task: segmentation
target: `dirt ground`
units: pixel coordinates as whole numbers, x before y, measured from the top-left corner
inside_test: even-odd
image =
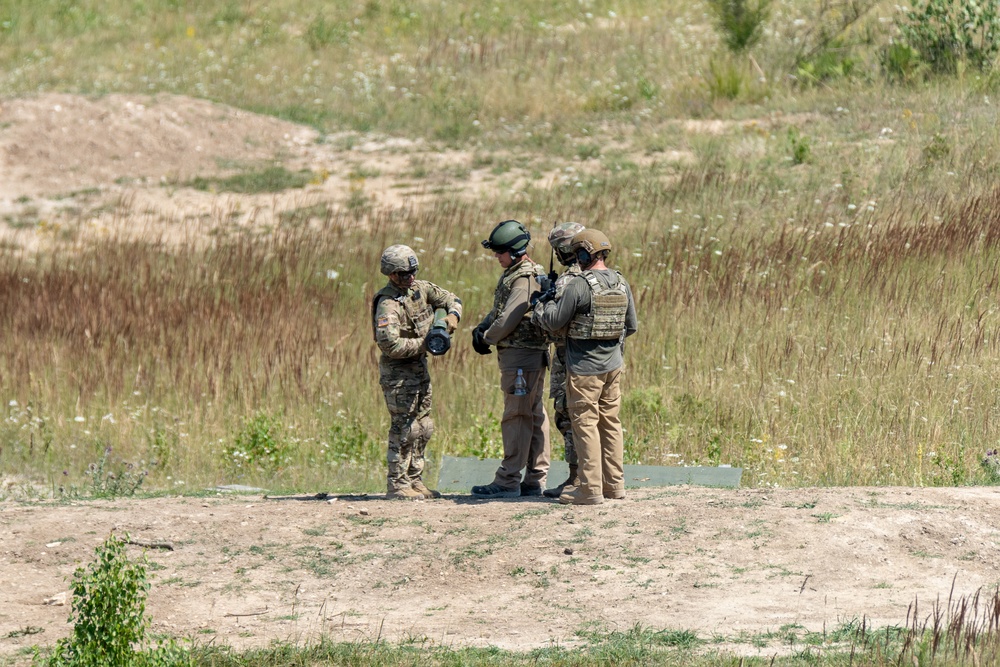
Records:
[[[820,633],[864,617],[871,626],[906,625],[908,605],[917,600],[924,615],[936,600],[991,590],[1000,583],[1000,531],[996,519],[1000,488],[869,488],[746,490],[670,487],[629,492],[628,499],[591,507],[565,507],[539,497],[489,502],[461,495],[416,502],[385,501],[381,496],[317,499],[239,495],[61,503],[0,502],[0,659],[25,659],[23,649],[32,644],[48,645],[68,633],[68,585],[74,569],[91,561],[95,547],[112,532],[146,544],[169,543],[173,549],[129,547],[136,557],[145,551],[152,583],[148,610],[156,632],[237,647],[264,646],[273,640],[302,642],[323,634],[338,640],[419,640],[447,646],[488,645],[519,649],[577,643],[580,630],[627,630],[637,624],[654,629],[689,630],[743,655],[770,655],[787,648],[772,634],[790,626]]]
[[[417,503],[386,502],[382,497],[278,500],[242,495],[64,503],[0,500],[0,661],[27,662],[25,649],[33,644],[48,645],[67,633],[69,580],[112,530],[141,542],[169,542],[174,549],[146,549],[152,582],[149,609],[154,631],[239,647],[263,646],[274,640],[302,641],[323,634],[338,639],[422,639],[442,645],[493,645],[518,649],[577,642],[580,630],[687,629],[748,656],[784,650],[772,633],[792,625],[819,632],[863,617],[877,625],[902,625],[915,598],[928,612],[934,600],[1000,584],[1000,488],[735,490],[673,487],[631,492],[627,500],[588,508],[567,508],[536,498],[487,503],[462,496]],[[179,236],[224,222],[271,224],[286,210],[320,206],[341,207],[360,192],[377,206],[415,205],[460,181],[463,192],[488,194],[534,182],[556,187],[573,173],[558,167],[538,177],[536,166],[514,167],[500,175],[462,151],[438,152],[419,142],[386,137],[322,136],[307,128],[189,98],[109,96],[97,99],[53,94],[0,102],[0,241],[31,250],[52,242],[69,226],[78,234],[147,233]],[[322,175],[306,189],[263,195],[214,194],[184,186],[191,177],[230,174],[253,165],[276,163]],[[668,150],[662,159],[683,160],[690,157]],[[715,132],[720,128],[696,125],[684,131]]]

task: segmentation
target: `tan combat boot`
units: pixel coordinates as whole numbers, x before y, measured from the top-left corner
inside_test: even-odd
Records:
[[[420,500],[424,499],[424,494],[413,488],[409,487],[403,487],[398,489],[389,489],[386,495],[386,500]]]
[[[418,479],[412,482],[412,489],[421,494],[426,499],[436,499],[441,498],[441,493],[435,490],[431,490],[424,484],[422,480]]]
[[[578,466],[574,465],[569,465],[569,477],[558,486],[551,489],[546,489],[543,493],[544,496],[550,498],[558,498],[567,490],[572,491],[572,487],[578,486],[579,482],[577,475]]]
[[[583,496],[580,489],[567,487],[567,490],[559,497],[558,502],[565,505],[598,505],[603,503],[604,499],[603,495],[588,497]]]

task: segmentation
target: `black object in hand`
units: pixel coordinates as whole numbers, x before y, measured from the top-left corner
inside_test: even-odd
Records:
[[[489,345],[485,343],[483,337],[484,333],[482,329],[477,327],[472,331],[472,345],[474,350],[481,355],[487,355],[493,353]]]

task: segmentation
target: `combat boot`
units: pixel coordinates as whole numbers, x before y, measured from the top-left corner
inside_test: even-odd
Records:
[[[386,495],[386,500],[421,500],[425,498],[424,494],[413,488],[408,486],[397,489],[389,489]]]
[[[473,486],[471,490],[471,495],[478,498],[515,498],[520,497],[520,488],[508,489],[501,487],[494,483],[486,485]]]
[[[424,484],[422,480],[418,479],[413,481],[411,485],[413,490],[414,490],[421,494],[426,499],[436,499],[441,498],[441,493],[435,490],[431,490]]]
[[[559,496],[558,503],[566,505],[598,505],[604,503],[604,497],[601,495],[590,497],[584,497],[579,488],[573,488],[572,490],[568,490]]]
[[[535,497],[543,495],[543,490],[540,484],[529,484],[521,481],[519,489],[521,497]]]
[[[569,477],[560,485],[551,489],[548,489],[543,492],[543,496],[550,498],[558,498],[570,487],[574,487],[578,486],[579,482],[577,475],[578,466],[574,465],[569,465]]]

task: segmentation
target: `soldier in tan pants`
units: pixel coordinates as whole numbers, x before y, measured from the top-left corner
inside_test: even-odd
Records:
[[[503,271],[495,291],[493,308],[473,332],[473,347],[479,354],[491,354],[491,346],[496,346],[501,374],[501,387],[504,394],[504,411],[501,423],[504,451],[504,458],[491,483],[472,487],[472,495],[481,498],[504,498],[542,495],[550,463],[548,420],[543,403],[543,394],[548,342],[547,336],[531,322],[529,295],[535,284],[535,276],[544,275],[544,269],[526,256],[530,235],[520,222],[509,220],[498,224],[483,245],[493,252]]]
[[[571,245],[583,272],[569,280],[561,296],[536,302],[533,319],[548,331],[558,331],[567,326],[567,408],[570,414],[578,461],[579,486],[565,487],[558,501],[564,504],[590,505],[603,503],[604,499],[623,499],[625,495],[623,468],[623,438],[619,415],[621,399],[620,379],[624,362],[622,349],[625,338],[638,330],[633,297],[628,284],[618,272],[607,268],[605,260],[611,249],[611,243],[602,232],[588,228],[574,236]]]

